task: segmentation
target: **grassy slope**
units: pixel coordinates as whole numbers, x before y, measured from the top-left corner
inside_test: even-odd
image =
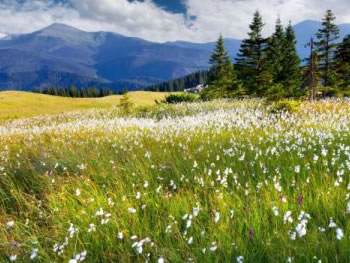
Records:
[[[101,98],[66,98],[32,93],[13,91],[8,91],[4,92],[0,92],[0,120],[9,119],[13,119],[25,117],[29,117],[44,114],[58,114],[60,113],[78,110],[94,108],[108,108],[119,103],[121,96],[112,96]],[[156,99],[159,100],[164,99],[165,93],[155,93],[139,91],[137,92],[131,92],[130,95],[131,99],[137,106],[150,105],[154,104]]]
[[[79,113],[46,120],[32,119],[9,123],[0,133],[0,165],[0,262],[7,262],[10,255],[17,255],[16,262],[67,262],[80,252],[87,251],[86,262],[158,262],[159,257],[165,257],[165,263],[176,262],[279,262],[350,262],[350,223],[346,197],[349,192],[349,156],[350,134],[348,130],[350,119],[349,103],[328,103],[302,104],[303,111],[294,115],[272,115],[264,108],[246,101],[229,104],[217,102],[211,104],[170,106],[158,110],[190,115],[199,112],[206,113],[188,118],[163,119],[151,126],[151,120],[120,119],[107,111],[102,114]],[[29,259],[34,249],[38,249],[38,257],[33,261]],[[305,235],[296,234],[297,229],[302,229],[305,223]],[[286,211],[291,211],[291,221],[285,221]],[[331,219],[336,223],[336,228],[328,227]],[[140,241],[143,247],[141,253],[136,249]],[[337,239],[339,229],[345,234]],[[117,236],[123,232],[123,240]],[[153,243],[145,242],[148,237]],[[238,260],[241,255],[245,261]]]

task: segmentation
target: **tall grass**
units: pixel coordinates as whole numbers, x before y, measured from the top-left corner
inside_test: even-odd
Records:
[[[98,110],[5,122],[0,129],[0,261],[34,262],[195,262],[350,262],[349,184],[350,152],[350,103],[346,101],[325,101],[313,103],[303,103],[297,113],[282,112],[274,114],[259,101],[216,102],[174,105],[139,109],[128,116],[119,116],[118,110]]]

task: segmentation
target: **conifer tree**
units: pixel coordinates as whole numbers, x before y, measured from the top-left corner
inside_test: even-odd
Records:
[[[334,57],[337,45],[336,41],[339,39],[339,29],[335,22],[336,17],[331,10],[327,10],[325,16],[322,20],[322,28],[319,29],[316,35],[318,42],[314,42],[317,48],[317,52],[319,57],[319,68],[321,72],[321,76],[324,82],[324,85],[327,86],[332,85],[331,80],[332,76],[331,75],[335,65],[334,62]]]
[[[281,62],[281,67],[282,69],[280,73],[280,79],[284,89],[286,97],[297,97],[301,95],[301,91],[302,78],[300,65],[302,60],[299,58],[296,46],[297,44],[295,33],[290,21],[285,32],[285,40],[283,44],[283,56]]]
[[[209,87],[203,94],[203,97],[207,99],[212,98],[223,98],[231,96],[239,87],[235,70],[230,58],[225,48],[224,39],[221,34],[218,40],[214,51],[210,59],[209,63],[212,65],[209,74],[209,79],[208,83]]]
[[[319,77],[319,67],[318,69],[319,60],[317,51],[314,48],[314,42],[312,37],[309,45],[310,47],[310,55],[308,59],[308,64],[306,68],[306,72],[305,77],[306,83],[304,83],[308,86],[309,90],[309,100],[312,101],[316,98],[318,93]]]
[[[286,35],[280,19],[279,17],[276,22],[275,31],[272,36],[268,39],[268,45],[266,53],[266,61],[268,69],[270,70],[273,77],[274,84],[275,83],[280,83],[282,80],[282,76],[281,74],[283,70],[282,66],[282,62],[285,54],[284,46],[285,46]]]
[[[336,65],[336,72],[338,73],[339,77],[338,81],[343,90],[346,89],[350,89],[350,35],[347,35],[344,39],[342,43],[338,46],[335,57]]]
[[[252,94],[261,95],[263,92],[263,90],[259,89],[259,85],[267,79],[266,76],[261,76],[264,71],[264,64],[266,45],[267,40],[262,36],[262,30],[264,26],[261,15],[257,10],[254,15],[253,21],[250,25],[250,31],[248,34],[248,38],[243,40],[238,55],[237,64],[240,70],[240,76],[249,93]]]

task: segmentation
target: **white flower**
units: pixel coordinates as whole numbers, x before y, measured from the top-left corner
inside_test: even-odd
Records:
[[[101,208],[94,214],[97,216],[102,216],[104,213],[103,209]]]
[[[187,243],[190,245],[190,243],[191,245],[193,241],[193,237],[190,237]]]
[[[332,218],[330,218],[329,228],[335,228],[337,226],[334,222]]]
[[[163,260],[165,259],[161,257],[158,259],[158,263],[164,263],[165,261]]]
[[[15,224],[15,222],[13,221],[9,221],[9,223],[8,221],[6,225],[7,227],[8,228],[12,228]]]
[[[123,233],[121,232],[118,233],[118,238],[122,240],[123,238]]]
[[[17,257],[17,255],[11,255],[9,259],[11,262],[12,262],[16,261]]]
[[[342,240],[344,236],[343,230],[339,228],[337,228],[336,231],[336,237],[338,240]]]
[[[301,169],[300,165],[295,166],[295,170],[294,168],[295,173],[300,173],[300,167]]]
[[[80,196],[81,194],[81,193],[80,189],[76,189],[76,196]]]
[[[283,220],[284,218],[284,224],[288,223],[286,222],[293,223],[293,221],[292,216],[291,218],[292,213],[291,211],[287,211],[284,215]]]
[[[217,212],[215,214],[215,223],[218,223],[220,219],[220,214],[221,213]]]
[[[39,251],[40,250],[36,248],[34,249],[33,249],[31,254],[30,259],[32,259],[36,258]]]
[[[94,224],[89,224],[89,228],[88,231],[89,233],[92,232],[96,231],[96,228]]]
[[[275,206],[272,208],[272,210],[275,216],[278,216],[279,214],[278,208]]]
[[[216,242],[212,242],[212,247],[211,245],[210,251],[212,251],[213,252],[217,250],[217,246]]]
[[[350,214],[350,202],[348,202],[347,207],[347,213]]]
[[[296,231],[299,237],[301,237],[305,236],[307,231],[306,230],[307,220],[303,220],[297,225],[296,230]]]
[[[242,256],[238,256],[237,259],[237,263],[243,263],[244,259],[244,257]]]
[[[136,209],[132,208],[128,208],[128,212],[132,214],[136,213],[138,211]]]

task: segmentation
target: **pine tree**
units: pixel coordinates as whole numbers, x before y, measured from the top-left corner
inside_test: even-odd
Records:
[[[317,48],[317,52],[319,57],[319,67],[322,74],[322,78],[325,86],[332,85],[331,80],[332,76],[331,75],[335,65],[334,62],[334,58],[335,52],[337,45],[336,41],[339,39],[339,28],[334,22],[336,18],[331,10],[327,10],[325,16],[322,21],[322,28],[318,30],[316,36],[319,41],[315,43]]]
[[[297,97],[301,95],[301,91],[302,78],[300,65],[302,60],[299,58],[296,46],[297,44],[295,33],[290,21],[285,32],[285,40],[283,46],[283,57],[281,61],[281,67],[282,69],[280,73],[280,79],[283,86],[284,92],[286,97]]]
[[[318,93],[319,77],[319,67],[318,69],[319,59],[318,54],[316,50],[314,48],[314,42],[312,37],[309,45],[310,47],[310,55],[308,59],[308,64],[306,68],[306,72],[305,77],[306,83],[305,83],[309,88],[309,100],[312,101],[316,98]]]
[[[255,94],[260,95],[265,91],[258,86],[262,84],[261,80],[266,81],[264,80],[268,79],[263,76],[264,68],[266,44],[267,40],[262,36],[262,30],[264,26],[261,15],[257,10],[254,15],[253,21],[250,25],[250,31],[248,34],[248,38],[243,40],[238,55],[237,64],[240,70],[240,76],[242,79],[245,86],[250,94]]]
[[[336,72],[338,73],[339,77],[338,81],[342,89],[350,89],[350,35],[347,35],[344,39],[342,43],[338,46],[335,57],[336,67]]]
[[[216,98],[225,98],[231,96],[239,89],[239,85],[237,80],[237,76],[234,67],[228,54],[225,48],[224,39],[221,34],[218,40],[214,51],[210,59],[209,63],[212,65],[209,74],[209,78],[208,82],[209,88],[203,93],[203,97],[207,99]]]
[[[225,67],[229,62],[230,64],[230,58],[225,48],[224,38],[221,34],[216,44],[215,50],[214,51],[211,57],[209,62],[211,65],[210,73],[212,78],[217,78],[224,73],[225,69]]]
[[[267,66],[271,73],[272,74],[274,83],[280,83],[282,80],[282,75],[281,75],[283,70],[282,63],[285,54],[284,45],[285,47],[286,35],[284,29],[282,25],[281,20],[279,17],[276,22],[275,31],[273,35],[268,39],[268,46],[266,52],[266,60]]]

